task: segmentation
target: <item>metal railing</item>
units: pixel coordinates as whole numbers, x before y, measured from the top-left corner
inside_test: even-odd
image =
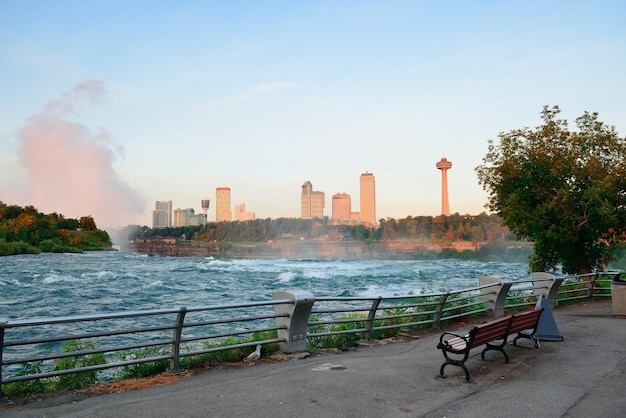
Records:
[[[293,304],[292,300],[278,300],[198,307],[189,307],[90,315],[20,320],[0,322],[0,405],[2,400],[2,385],[30,380],[52,378],[74,373],[89,372],[160,361],[169,361],[168,373],[180,373],[180,358],[248,347],[258,344],[250,338],[256,333],[274,334],[285,327],[266,324],[275,322],[282,317],[287,317],[289,313],[277,314],[273,311],[277,306]],[[61,370],[57,365],[61,359],[95,358],[106,360],[100,364],[81,365],[81,361],[73,363],[79,366]],[[37,365],[27,369],[34,373],[15,372],[17,367],[31,363]],[[71,351],[66,350],[70,341],[87,341],[91,343],[72,345],[78,349]],[[263,339],[262,344],[281,342],[279,338]],[[121,355],[135,352],[139,357]]]
[[[611,297],[611,288],[610,284],[613,280],[617,280],[624,273],[619,271],[612,272],[596,273],[565,277],[561,286],[559,301],[563,303],[571,302],[575,302],[583,300],[606,299]]]
[[[438,328],[445,322],[474,315],[504,316],[506,310],[518,310],[536,304],[539,297],[545,295],[553,308],[560,303],[610,297],[610,287],[606,284],[623,273],[613,272],[604,274],[562,276],[546,273],[534,273],[531,279],[508,282],[496,277],[482,277],[477,287],[446,292],[384,297],[315,297],[307,292],[276,292],[272,300],[234,304],[124,312],[92,315],[29,319],[0,322],[0,405],[5,398],[1,389],[3,385],[37,379],[57,378],[67,374],[98,371],[160,361],[169,361],[168,373],[179,373],[181,358],[229,350],[243,349],[260,344],[278,343],[282,352],[305,350],[307,341],[346,334],[368,339],[383,337],[395,329]],[[75,367],[64,369],[57,366],[62,359],[77,359],[100,354],[104,360],[101,364],[73,363]],[[75,345],[73,350],[65,350],[70,341],[87,341],[91,343]],[[29,364],[36,364],[37,368],[23,368]]]

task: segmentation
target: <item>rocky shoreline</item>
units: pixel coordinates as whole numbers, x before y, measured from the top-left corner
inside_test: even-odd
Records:
[[[322,240],[307,240],[301,241],[287,240],[256,243],[189,242],[171,244],[163,242],[146,242],[133,244],[132,251],[153,256],[196,257],[218,257],[238,259],[278,259],[282,258],[291,259],[316,258],[337,259],[413,259],[427,253],[438,252],[445,248],[453,249],[458,251],[469,250],[474,251],[486,243],[457,242],[441,244],[416,241],[389,241],[377,242]]]

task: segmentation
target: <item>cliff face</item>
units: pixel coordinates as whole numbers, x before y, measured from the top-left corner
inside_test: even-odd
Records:
[[[338,259],[409,259],[428,251],[440,251],[443,246],[434,244],[421,242],[384,242],[370,243],[358,241],[339,241],[309,240],[307,241],[279,241],[264,243],[216,243],[198,242],[171,244],[158,242],[140,243],[134,244],[132,250],[139,253],[163,256],[188,257],[206,257],[210,256],[240,259],[274,259],[278,258],[293,259],[315,258]],[[477,245],[465,242],[448,244],[444,247],[460,250],[475,250]]]

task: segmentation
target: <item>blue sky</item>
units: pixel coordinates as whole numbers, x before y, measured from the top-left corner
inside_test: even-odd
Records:
[[[572,121],[585,111],[599,111],[600,120],[615,126],[622,136],[626,131],[626,53],[626,7],[622,1],[329,1],[303,2],[271,1],[199,2],[104,1],[0,1],[0,200],[10,204],[32,204],[45,213],[56,211],[69,216],[93,215],[99,226],[150,224],[155,200],[172,200],[174,208],[193,207],[199,213],[201,197],[212,199],[209,221],[214,219],[215,187],[231,187],[233,205],[243,203],[260,218],[299,217],[301,185],[307,180],[326,195],[326,215],[331,215],[331,195],[344,191],[352,196],[354,211],[358,211],[359,175],[367,170],[376,176],[377,218],[440,214],[440,173],[434,165],[443,155],[454,164],[448,175],[451,212],[478,214],[488,200],[473,171],[487,151],[487,139],[496,139],[499,132],[542,123],[538,115],[544,105],[560,105],[563,117]]]

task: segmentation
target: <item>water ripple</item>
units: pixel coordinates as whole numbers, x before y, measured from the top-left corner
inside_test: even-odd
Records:
[[[317,296],[365,296],[369,297],[418,294],[425,289],[436,291],[476,286],[478,277],[492,275],[511,280],[528,278],[528,266],[524,264],[486,263],[458,260],[380,261],[367,260],[355,261],[306,259],[290,260],[217,260],[210,257],[202,258],[149,257],[139,254],[123,252],[94,252],[82,254],[47,254],[0,257],[0,320],[90,313],[223,304],[270,299],[274,291],[305,290]]]

